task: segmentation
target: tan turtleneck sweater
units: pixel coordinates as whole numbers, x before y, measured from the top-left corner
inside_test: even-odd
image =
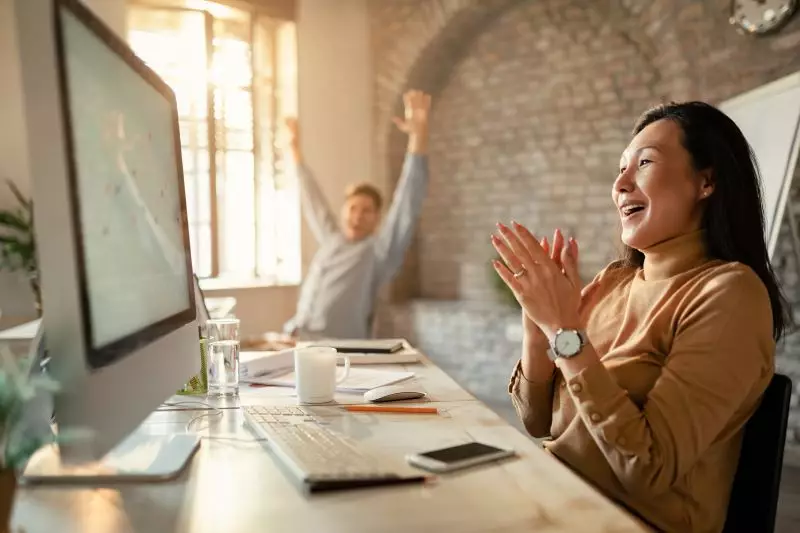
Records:
[[[750,268],[741,264],[707,259],[701,231],[669,240],[646,251],[645,267],[636,269],[611,265],[598,275],[599,285],[582,317],[589,340],[601,360],[566,382],[558,370],[548,382],[529,382],[517,364],[509,388],[517,412],[533,437],[551,436],[544,447],[589,481],[661,530],[672,532],[721,532],[740,450],[743,427],[755,409],[774,372],[774,348],[771,307],[765,286]]]

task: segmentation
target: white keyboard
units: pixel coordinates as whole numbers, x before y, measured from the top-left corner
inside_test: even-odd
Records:
[[[295,406],[247,406],[243,408],[244,418],[255,432],[268,440],[270,448],[295,477],[304,484],[311,492],[420,481],[425,479],[423,475],[401,471],[386,465],[390,461],[372,453],[343,436],[320,425],[311,410]]]

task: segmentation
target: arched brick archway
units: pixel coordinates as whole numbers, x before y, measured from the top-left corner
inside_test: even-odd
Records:
[[[430,93],[436,98],[446,85],[452,71],[469,51],[471,44],[499,17],[516,7],[535,2],[541,5],[549,17],[569,17],[576,9],[588,12],[600,24],[606,24],[630,43],[643,60],[642,65],[649,65],[658,54],[650,36],[634,23],[628,23],[629,9],[622,7],[619,0],[608,0],[604,2],[586,2],[566,0],[432,0],[426,1],[415,0],[396,3],[392,6],[372,4],[375,48],[380,51],[380,57],[375,64],[375,167],[380,179],[392,190],[399,175],[406,146],[406,138],[393,127],[391,118],[402,111],[402,93],[408,88],[419,88]],[[402,300],[418,295],[418,255],[416,246],[409,251],[404,269],[393,286],[392,300]],[[656,85],[660,79],[654,66],[650,73],[651,85]],[[381,40],[389,41],[395,28],[404,29],[394,33],[395,41],[387,48]],[[652,103],[652,90],[642,105]]]
[[[373,40],[376,48],[382,51],[381,58],[375,65],[375,166],[379,179],[387,184],[387,190],[392,190],[400,173],[406,142],[405,137],[394,128],[391,118],[402,112],[402,93],[409,88],[418,88],[436,96],[446,83],[450,72],[483,29],[507,9],[526,0],[443,0],[425,1],[413,0],[408,2],[371,4],[373,25]],[[393,285],[392,300],[400,300],[415,296],[416,276],[416,250],[414,246],[408,254],[403,271]],[[396,40],[387,49],[380,45],[381,38],[391,39],[393,27],[399,29]]]

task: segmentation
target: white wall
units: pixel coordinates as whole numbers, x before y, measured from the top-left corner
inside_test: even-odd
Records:
[[[372,168],[372,89],[367,0],[300,0],[298,18],[298,54],[299,110],[302,147],[307,162],[316,173],[323,189],[337,215],[343,200],[344,189],[349,183],[375,180]],[[305,231],[303,251],[304,265],[310,260],[317,247],[309,233]]]
[[[30,182],[25,125],[23,111],[24,105],[15,24],[14,6],[15,0],[0,0],[0,70],[3,74],[0,78],[0,158],[0,178],[8,177],[14,181],[25,195],[30,194]],[[0,307],[4,315],[0,318],[0,327],[25,320],[34,316],[31,294],[24,279],[18,275],[0,272]],[[125,34],[125,0],[84,0],[105,22],[121,35]],[[0,209],[14,205],[14,199],[3,182],[0,186]]]

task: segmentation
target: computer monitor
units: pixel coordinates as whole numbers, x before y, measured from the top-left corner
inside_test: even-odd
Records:
[[[176,100],[170,88],[130,50],[128,46],[77,0],[15,1],[23,82],[39,265],[42,284],[43,324],[52,375],[63,385],[54,405],[59,430],[77,429],[90,436],[61,446],[61,462],[78,463],[101,458],[132,434],[140,423],[199,369],[198,333],[183,181]]]

